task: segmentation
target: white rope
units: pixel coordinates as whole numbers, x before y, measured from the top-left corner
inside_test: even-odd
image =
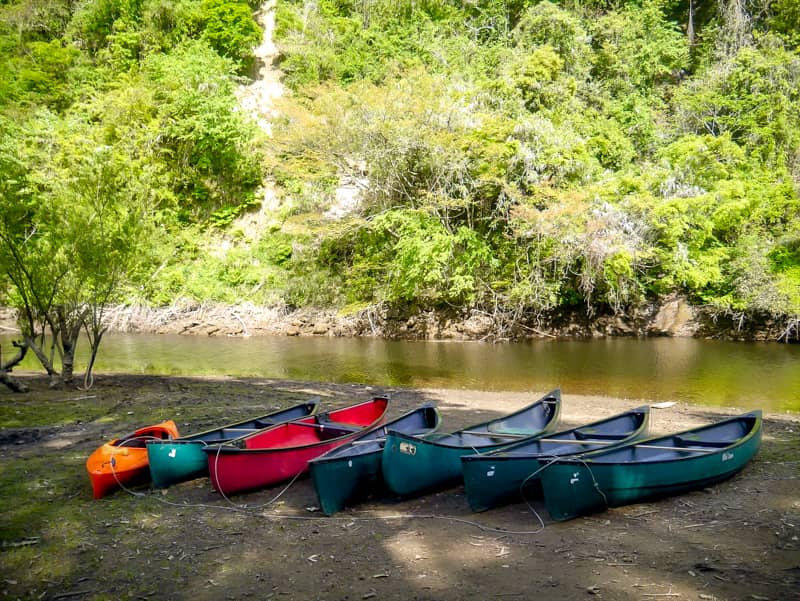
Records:
[[[116,482],[121,489],[133,495],[143,497],[147,494],[142,492],[137,492],[127,488],[120,480],[115,470],[116,464],[114,453],[113,453],[109,462],[112,474]],[[120,441],[116,448],[124,447],[128,442],[139,440],[158,439],[157,437],[149,435],[133,437]]]
[[[310,516],[294,516],[277,514],[261,513],[260,517],[270,520],[277,520],[298,521],[302,520],[329,523],[337,521],[382,521],[405,520],[439,520],[467,525],[485,532],[506,535],[535,535],[541,533],[545,526],[543,521],[536,511],[530,508],[539,520],[540,526],[537,530],[512,530],[484,525],[474,521],[459,517],[435,514],[418,514],[406,513],[383,516],[370,516],[366,517],[356,516],[339,517],[335,516],[318,517]],[[225,506],[187,502],[177,503],[162,498],[157,494],[134,491],[124,486],[117,476],[113,459],[111,463],[112,474],[122,490],[136,497],[146,497],[153,498],[163,504],[176,507],[188,507],[229,510],[248,513],[263,509],[276,502],[294,483],[303,472],[296,474],[277,495],[265,503],[255,506],[234,503],[223,491],[219,479],[218,461],[222,445],[219,445],[215,457],[216,489],[231,507]],[[542,467],[533,474],[540,472]],[[125,440],[120,446],[124,446]]]
[[[527,476],[521,483],[519,487],[519,491],[522,498],[528,508],[534,515],[537,519],[540,525],[540,531],[544,529],[545,525],[542,518],[529,501],[524,492],[524,487],[531,479],[535,477],[546,468],[559,459],[559,457],[554,455],[555,456],[549,456],[550,460],[547,464],[542,465],[535,471]]]
[[[602,497],[607,509],[609,507],[608,500],[605,494],[600,487],[590,467],[582,457],[579,456],[574,458],[581,462],[587,470],[591,476],[594,487]]]
[[[185,500],[181,503],[163,499],[159,494],[136,492],[122,486],[123,490],[136,497],[147,497],[165,505],[182,508],[191,507],[195,508],[233,511],[255,515],[268,520],[281,521],[313,521],[324,524],[344,521],[349,522],[387,521],[420,519],[425,520],[440,520],[467,525],[486,532],[504,535],[535,535],[541,533],[544,528],[544,523],[536,530],[531,531],[523,530],[512,530],[484,525],[474,521],[459,517],[435,514],[419,514],[405,513],[382,516],[328,516],[324,517],[262,513],[258,514],[253,513],[273,503],[297,480],[299,473],[274,497],[268,502],[258,506],[239,505],[232,502],[222,493],[223,497],[229,502],[229,506],[200,503],[191,503]]]
[[[522,497],[530,509],[536,516],[540,522],[542,522],[541,518],[535,510],[530,504],[524,493],[524,486],[530,479],[536,476],[545,469],[563,457],[556,456],[549,456],[550,460],[525,478],[520,485],[519,489]],[[603,499],[606,508],[609,508],[608,500],[605,494],[600,487],[591,469],[585,460],[580,455],[570,457],[571,460],[579,461],[586,469],[589,473],[594,487]]]
[[[215,488],[226,501],[233,506],[241,510],[262,509],[276,502],[289,488],[297,479],[301,474],[303,472],[298,472],[278,494],[270,500],[263,504],[258,506],[238,505],[231,500],[224,492],[220,483],[218,463],[220,453],[222,449],[222,445],[218,445],[215,456],[214,471],[215,471],[216,483]]]

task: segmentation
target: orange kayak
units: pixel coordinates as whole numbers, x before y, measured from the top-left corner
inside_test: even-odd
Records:
[[[92,453],[87,460],[86,464],[93,490],[94,499],[101,498],[116,488],[126,483],[149,477],[148,457],[145,442],[152,440],[166,440],[180,437],[177,426],[171,419],[158,424],[144,427],[101,446]]]

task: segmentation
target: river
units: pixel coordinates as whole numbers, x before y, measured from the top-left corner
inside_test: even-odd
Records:
[[[472,342],[392,341],[366,338],[276,337],[229,338],[169,335],[109,334],[104,339],[95,372],[179,375],[219,375],[369,384],[377,386],[457,388],[491,390],[542,390],[560,386],[564,393],[603,395],[635,399],[673,400],[705,405],[763,409],[769,411],[800,411],[800,345],[730,342],[677,338],[632,339],[617,338],[493,344]],[[0,336],[3,354],[7,357],[12,352],[9,336]],[[86,343],[79,347],[78,369],[86,365]],[[30,354],[20,369],[37,370],[35,358]]]

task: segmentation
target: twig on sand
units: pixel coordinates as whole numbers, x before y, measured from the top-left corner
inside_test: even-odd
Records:
[[[87,589],[83,590],[69,592],[61,593],[54,596],[50,599],[56,600],[75,596],[79,596],[89,594],[95,591],[92,589]]]

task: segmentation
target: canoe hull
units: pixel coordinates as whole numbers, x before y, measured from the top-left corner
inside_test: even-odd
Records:
[[[383,424],[389,401],[385,398],[375,398],[370,401],[317,416],[268,428],[238,441],[238,446],[224,445],[202,447],[206,455],[210,479],[215,489],[224,495],[251,491],[274,485],[296,477],[307,471],[309,461],[352,440],[367,429]]]
[[[640,455],[650,450],[650,457],[645,461],[614,462],[602,459],[610,451],[551,462],[540,472],[546,507],[553,519],[561,521],[614,507],[675,495],[703,488],[724,481],[742,470],[758,451],[761,440],[761,413],[753,412],[757,416],[752,431],[738,442],[715,450],[696,454],[686,451],[682,452],[683,457],[658,460],[651,449],[656,448],[656,452],[665,447],[670,439],[654,439],[619,447],[624,452],[628,446],[635,455],[638,450],[637,444],[641,445]],[[664,450],[662,454],[675,454],[675,452]]]
[[[331,515],[341,510],[347,505],[363,500],[370,496],[383,496],[387,491],[382,477],[381,460],[386,434],[389,429],[396,428],[412,436],[418,437],[435,431],[441,423],[440,413],[432,406],[426,405],[397,418],[378,429],[361,435],[349,443],[333,451],[310,462],[310,472],[321,509],[325,515]]]
[[[475,452],[472,448],[440,446],[430,441],[416,439],[402,434],[389,432],[382,455],[382,473],[386,485],[391,492],[402,497],[411,496],[425,492],[456,485],[461,481],[461,456]],[[498,443],[481,450],[494,450],[508,443]]]
[[[435,435],[419,439],[397,432],[389,431],[381,459],[381,467],[384,481],[391,492],[402,497],[412,496],[458,484],[462,481],[461,457],[469,454],[490,452],[507,446],[515,440],[505,437],[510,431],[519,435],[542,436],[553,431],[557,424],[560,413],[560,391],[553,391],[532,405],[510,416],[470,427],[449,435]],[[531,411],[537,418],[526,431],[524,423],[525,411]],[[497,424],[507,425],[508,429],[497,429]]]
[[[607,448],[646,436],[649,425],[650,407],[644,406],[595,422],[553,434],[544,439],[539,438],[514,443],[494,452],[462,456],[461,463],[466,497],[472,511],[484,511],[508,503],[541,496],[539,474],[542,468],[538,459],[580,454],[597,449]]]
[[[124,463],[128,467],[90,471],[89,475],[94,499],[100,499],[122,487],[144,483],[149,479],[146,451],[138,448],[132,456],[125,457]],[[104,457],[108,457],[109,465],[112,460],[118,465],[122,464],[122,457],[118,454],[114,454],[114,447],[100,450]]]
[[[147,453],[153,485],[157,488],[164,488],[180,482],[208,475],[208,459],[202,448],[212,442],[216,444],[230,441],[242,436],[243,426],[253,426],[253,432],[260,423],[265,427],[313,415],[317,408],[317,401],[309,401],[281,411],[274,412],[243,422],[239,422],[197,434],[173,440],[151,442],[147,444]]]
[[[132,484],[149,479],[149,463],[144,441],[155,438],[164,439],[180,436],[176,425],[171,419],[159,424],[139,429],[133,433],[106,443],[94,451],[85,462],[93,492],[93,498],[98,499],[127,484]]]
[[[462,471],[467,501],[472,511],[479,512],[519,500],[539,496],[541,487],[538,477],[534,475],[540,467],[538,461],[534,459],[525,461],[491,461],[462,463]]]
[[[372,452],[347,458],[340,458],[320,464],[312,461],[310,465],[310,471],[322,512],[326,515],[332,515],[341,510],[347,505],[366,498],[372,494],[382,494],[385,488],[381,474],[381,459],[382,447]]]
[[[153,444],[147,445],[147,451],[153,485],[157,488],[165,488],[176,483],[208,475],[208,464],[206,456],[202,449],[204,445],[198,441],[174,441],[168,444]]]
[[[229,449],[221,446],[214,450],[206,450],[209,476],[214,489],[225,495],[235,494],[257,490],[289,480],[307,472],[309,461],[345,443],[347,439],[300,448],[275,450],[271,449]]]

